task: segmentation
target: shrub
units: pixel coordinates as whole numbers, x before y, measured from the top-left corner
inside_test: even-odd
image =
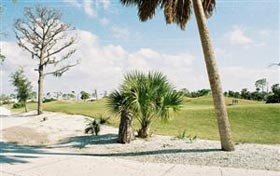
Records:
[[[47,98],[42,101],[45,103],[51,102],[54,101],[58,101],[56,99],[52,98],[48,98],[47,100]]]
[[[20,102],[16,103],[14,103],[12,108],[14,109],[18,109],[24,107],[24,103]]]
[[[275,95],[269,95],[267,98],[266,104],[267,103],[280,103],[280,101],[279,97],[278,97]]]
[[[280,88],[279,84],[274,84],[272,87],[272,93],[274,94],[269,95],[267,98],[266,104],[267,103],[280,103]]]

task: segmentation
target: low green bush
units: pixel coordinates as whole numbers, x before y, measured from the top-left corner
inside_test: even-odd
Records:
[[[12,107],[14,109],[18,109],[24,107],[24,103],[20,102],[16,103],[14,103]]]
[[[43,102],[46,103],[50,102],[57,101],[57,100],[53,98],[48,98],[50,99],[44,99]]]

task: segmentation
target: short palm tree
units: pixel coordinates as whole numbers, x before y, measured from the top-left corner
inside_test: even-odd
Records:
[[[183,99],[183,95],[175,90],[162,73],[158,72],[151,72],[146,75],[144,73],[134,72],[127,75],[123,84],[123,89],[125,93],[129,99],[130,104],[130,108],[139,122],[141,127],[138,131],[138,137],[145,138],[150,137],[149,129],[153,119],[157,117],[164,119],[168,119],[170,115],[170,110],[175,111],[179,110],[182,105]]]
[[[138,131],[138,136],[144,138],[149,137],[150,135],[149,130],[152,120],[157,117],[167,119],[170,117],[170,110],[175,111],[179,110],[182,104],[183,100],[183,95],[175,90],[174,89],[163,74],[158,72],[151,72],[146,75],[146,74],[138,72],[133,72],[126,75],[123,83],[121,86],[121,91],[112,93],[109,97],[110,97],[111,101],[110,100],[111,107],[116,107],[116,109],[121,109],[132,116],[136,118],[139,122],[141,127]],[[112,103],[115,102],[115,104]]]
[[[220,137],[222,150],[229,151],[233,151],[234,147],[231,135],[230,125],[228,119],[224,97],[219,74],[214,53],[209,34],[206,22],[206,17],[210,17],[215,9],[216,1],[214,0],[120,0],[122,4],[126,6],[135,5],[138,7],[138,15],[141,21],[145,21],[149,19],[152,19],[155,14],[156,9],[159,7],[163,9],[166,21],[167,24],[174,23],[178,24],[182,30],[185,29],[186,25],[190,18],[193,6],[200,35],[200,37],[204,54],[204,58],[206,65],[209,80],[212,92],[219,130]]]

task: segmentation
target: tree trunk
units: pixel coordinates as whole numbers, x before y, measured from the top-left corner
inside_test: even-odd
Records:
[[[197,23],[200,35],[204,56],[205,61],[212,93],[218,125],[221,143],[222,150],[229,151],[233,151],[234,147],[231,135],[230,125],[228,119],[228,114],[227,114],[225,102],[219,74],[213,49],[210,38],[206,22],[206,18],[204,12],[201,0],[193,0],[193,5],[195,13]]]
[[[25,112],[28,112],[27,106],[27,102],[25,100],[24,104]]]
[[[138,137],[142,138],[146,138],[150,137],[150,131],[148,126],[143,126],[145,127],[141,127],[141,129],[139,129],[138,133]]]
[[[134,138],[134,133],[132,125],[133,123],[132,115],[129,113],[124,111],[124,112],[121,113],[121,120],[119,126],[118,142],[123,144],[130,143]]]
[[[38,88],[38,105],[37,114],[39,115],[43,113],[43,83],[44,79],[43,70],[42,68],[39,68],[39,73]]]

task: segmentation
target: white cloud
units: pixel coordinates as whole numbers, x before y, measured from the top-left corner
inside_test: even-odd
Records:
[[[21,66],[22,66],[27,74],[31,81],[33,86],[36,86],[37,75],[36,74],[34,65],[37,63],[35,59],[31,59],[31,56],[31,55],[20,48],[18,46],[15,42],[1,42],[2,49],[3,53],[6,57],[5,61],[4,62],[2,66],[1,64],[1,69],[3,78],[1,78],[3,84],[1,88],[4,92],[10,92],[14,90],[11,86],[9,81],[11,73],[15,71]],[[26,58],[30,58],[30,59],[27,60]]]
[[[256,80],[263,78],[267,78],[270,87],[272,84],[279,83],[280,81],[280,76],[279,78],[280,70],[278,69],[265,68],[257,69],[241,67],[226,67],[221,69],[222,80],[224,86],[224,90],[240,90],[243,88],[248,88],[251,90],[255,90],[255,88],[254,84]]]
[[[45,92],[58,91],[78,91],[83,90],[92,91],[97,88],[99,92],[105,90],[109,91],[118,87],[122,80],[124,74],[131,70],[152,71],[162,71],[174,85],[179,88],[185,87],[191,90],[205,88],[209,88],[207,76],[204,66],[196,67],[195,64],[196,60],[193,54],[187,52],[171,54],[157,51],[147,48],[143,48],[133,52],[129,52],[119,45],[108,45],[102,46],[99,42],[99,38],[90,32],[79,30],[78,32],[80,39],[77,48],[77,52],[72,59],[81,59],[81,64],[71,69],[60,78],[56,78],[51,76],[45,78]],[[256,69],[244,67],[227,67],[220,68],[221,72],[224,90],[241,90],[244,86],[254,90],[254,83],[257,79],[265,77],[271,84],[279,81],[279,70],[270,68]],[[31,80],[36,90],[37,74],[34,69],[37,65],[36,60],[32,60],[30,55],[18,47],[15,42],[1,42],[3,47],[3,53],[7,58],[2,66],[3,76],[3,93],[14,91],[9,82],[9,76],[19,65],[24,65],[27,75]]]
[[[240,27],[234,27],[233,30],[228,33],[227,36],[229,40],[232,44],[241,45],[249,45],[253,43],[254,43],[253,39],[252,39],[245,34],[245,30]]]
[[[99,0],[99,1],[105,10],[109,8],[110,4],[110,0]]]
[[[86,14],[90,17],[94,18],[98,16],[97,15],[93,8],[93,2],[92,1],[84,0],[83,5],[84,10]]]
[[[62,1],[71,5],[79,8],[83,6],[82,5],[78,0],[64,0]]]
[[[168,54],[162,53],[149,49],[141,49],[135,52],[129,52],[119,45],[112,45],[100,46],[97,36],[87,31],[78,31],[80,37],[80,41],[77,52],[74,56],[73,59],[81,58],[81,64],[73,68],[60,78],[56,78],[51,76],[45,78],[45,92],[60,90],[66,91],[77,90],[87,90],[92,91],[96,88],[99,90],[111,90],[118,87],[123,77],[123,74],[135,69],[145,71],[163,71],[175,85],[183,87],[185,83],[192,84],[186,80],[185,76],[190,75],[189,73],[192,69],[192,64],[195,57],[188,53]],[[30,55],[18,48],[16,42],[2,42],[3,48],[3,52],[7,57],[7,58],[3,66],[4,75],[9,75],[17,66],[26,64],[25,68],[29,78],[34,81],[34,85],[36,88],[37,75],[34,69],[36,66],[37,62],[31,59]],[[4,92],[10,92],[14,89],[9,84],[8,77],[5,76],[4,81]]]
[[[123,27],[114,26],[111,28],[112,34],[113,36],[118,39],[128,39],[129,37],[129,30],[127,28]]]
[[[269,37],[271,35],[272,31],[267,29],[263,29],[258,31],[259,35],[260,35],[264,37]]]
[[[104,26],[108,26],[110,24],[110,20],[108,18],[104,17],[100,19],[99,18],[99,22]]]
[[[87,15],[92,18],[97,18],[98,16],[98,11],[97,11],[99,7],[102,7],[103,10],[109,10],[110,4],[110,0],[63,0],[64,3],[68,3],[70,5],[78,8],[82,8]]]

